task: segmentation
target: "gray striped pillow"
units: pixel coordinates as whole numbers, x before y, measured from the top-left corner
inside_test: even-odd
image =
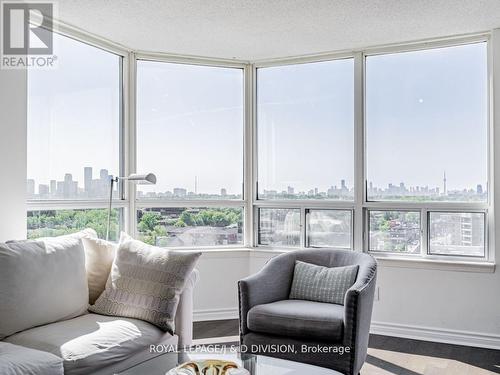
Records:
[[[296,261],[291,290],[289,297],[291,299],[309,300],[311,301],[331,303],[343,305],[346,292],[353,285],[356,280],[358,269],[358,265],[350,266],[329,268],[299,261]]]

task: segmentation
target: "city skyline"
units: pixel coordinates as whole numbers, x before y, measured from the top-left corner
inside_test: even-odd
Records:
[[[84,177],[83,186],[79,186],[79,180],[73,180],[72,173],[65,173],[62,180],[53,179],[47,184],[37,184],[34,178],[27,179],[27,193],[29,198],[61,198],[65,199],[102,198],[107,198],[109,194],[109,187],[111,176],[108,170],[103,168],[99,170],[98,178],[94,179],[94,169],[90,167],[84,167]],[[481,198],[487,199],[487,187],[480,183],[473,187],[468,187],[461,189],[448,189],[446,171],[444,171],[443,176],[442,186],[407,186],[404,181],[397,184],[390,183],[385,187],[376,186],[371,182],[367,182],[367,193],[369,198],[397,196],[414,197],[450,197],[456,199],[468,197]],[[308,198],[324,199],[337,197],[341,199],[354,199],[354,187],[348,185],[345,179],[340,179],[340,185],[331,185],[328,189],[324,190],[314,187],[306,191],[298,190],[292,185],[280,191],[263,189],[258,196],[265,199]],[[228,192],[226,188],[221,186],[218,194],[200,191],[200,182],[197,176],[193,176],[193,190],[185,186],[174,187],[170,190],[161,191],[149,191],[145,192],[141,190],[142,186],[138,185],[137,198],[154,199],[205,198],[222,197],[226,199],[241,199],[241,194]],[[113,194],[117,193],[118,188],[116,186]]]

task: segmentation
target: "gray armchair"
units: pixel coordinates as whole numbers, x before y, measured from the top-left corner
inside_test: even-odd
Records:
[[[266,355],[326,367],[348,375],[358,374],[366,358],[375,287],[377,265],[375,259],[368,254],[351,251],[320,249],[308,249],[282,254],[272,259],[256,274],[239,281],[240,339],[242,347],[249,353]],[[347,291],[343,305],[288,299],[292,282],[296,260],[327,267],[359,265],[356,283]],[[293,346],[295,350],[282,350]]]

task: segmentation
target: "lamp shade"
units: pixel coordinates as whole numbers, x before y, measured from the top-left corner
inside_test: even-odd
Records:
[[[134,181],[138,183],[147,184],[156,184],[156,177],[153,173],[150,173],[146,174],[131,174],[127,177],[122,178],[122,179],[132,181]]]

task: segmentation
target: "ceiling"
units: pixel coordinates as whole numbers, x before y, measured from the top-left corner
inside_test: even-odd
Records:
[[[270,58],[295,56],[416,40],[485,31],[500,27],[500,0],[238,0],[58,0],[58,18],[64,22],[136,50],[255,61]]]

